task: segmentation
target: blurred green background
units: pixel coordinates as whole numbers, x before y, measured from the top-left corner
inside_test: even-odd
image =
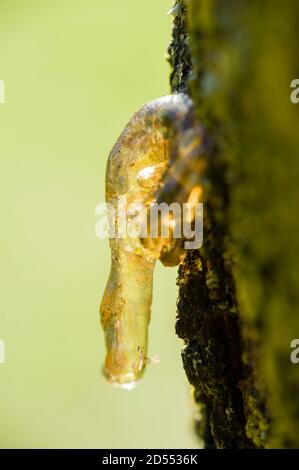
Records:
[[[104,175],[107,156],[114,142],[132,113],[147,101],[169,92],[168,80],[169,68],[165,60],[165,53],[171,34],[171,19],[165,15],[173,2],[167,0],[5,0],[0,0],[0,78],[6,84],[6,104],[0,106],[1,210],[1,279],[0,338],[6,342],[6,363],[0,367],[0,447],[76,447],[115,448],[120,447],[187,448],[196,446],[192,431],[192,405],[188,386],[181,366],[180,345],[174,331],[176,292],[175,282],[176,270],[159,266],[156,272],[149,355],[160,354],[161,364],[149,366],[142,383],[132,392],[115,389],[106,384],[101,372],[104,355],[103,335],[99,325],[98,306],[107,278],[110,262],[109,242],[97,240],[94,231],[96,221],[95,206],[104,199]]]

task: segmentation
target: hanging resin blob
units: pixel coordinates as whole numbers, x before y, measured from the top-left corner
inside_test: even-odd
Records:
[[[201,157],[203,153],[204,141],[202,128],[196,124],[192,102],[183,92],[157,99],[141,108],[128,123],[109,155],[106,177],[106,200],[115,210],[116,217],[109,221],[114,235],[110,238],[111,256],[111,270],[100,308],[101,321],[105,334],[107,353],[103,372],[110,383],[123,388],[132,388],[142,375],[147,361],[147,348],[148,328],[152,298],[153,273],[156,261],[160,259],[166,267],[179,264],[185,256],[184,237],[173,237],[176,221],[168,214],[159,216],[154,237],[147,231],[150,220],[150,209],[154,203],[181,203],[202,201],[205,159]],[[120,220],[120,200],[123,207],[121,213],[126,213],[126,223],[134,221],[137,229],[125,232],[124,220]],[[167,237],[163,236],[163,227],[169,229]],[[142,229],[146,228],[146,236]]]

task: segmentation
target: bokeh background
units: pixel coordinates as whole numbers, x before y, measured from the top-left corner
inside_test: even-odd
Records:
[[[104,355],[103,335],[99,325],[98,306],[108,274],[110,261],[108,242],[97,240],[94,231],[96,221],[95,206],[104,199],[104,179],[106,158],[114,142],[132,113],[147,101],[169,92],[168,78],[169,68],[164,58],[171,33],[171,19],[165,15],[173,2],[166,0],[30,0],[0,0],[0,78],[6,84],[6,104],[0,105],[1,217],[0,245],[1,259],[0,338],[6,343],[6,363],[0,367],[0,447],[11,448],[69,447],[92,448],[142,447],[151,448],[187,448],[195,446],[192,427],[192,406],[189,388],[181,366],[180,345],[174,331],[176,292],[175,281],[176,269],[158,267],[155,277],[154,299],[150,329],[150,355],[160,354],[161,364],[149,366],[142,383],[131,392],[111,388],[100,374]]]

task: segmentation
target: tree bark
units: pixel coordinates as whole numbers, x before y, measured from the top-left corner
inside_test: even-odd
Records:
[[[194,391],[194,398],[198,408],[195,430],[208,448],[299,447],[299,367],[290,362],[290,342],[299,335],[299,219],[297,213],[299,202],[298,190],[299,164],[297,156],[299,140],[298,127],[299,122],[298,109],[290,100],[290,81],[299,75],[299,62],[295,47],[299,36],[297,23],[299,4],[296,0],[263,2],[256,0],[178,0],[173,10],[174,20],[173,38],[169,51],[172,68],[171,83],[173,91],[187,90],[194,100],[199,121],[204,125],[211,144],[207,162],[207,191],[204,202],[204,240],[202,249],[190,251],[180,267],[178,278],[179,294],[176,331],[185,344],[182,354],[184,369]]]

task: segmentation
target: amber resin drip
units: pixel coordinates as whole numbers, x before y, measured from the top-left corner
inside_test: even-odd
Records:
[[[133,204],[149,207],[154,202],[178,203],[202,201],[204,161],[200,156],[203,152],[204,142],[202,128],[196,124],[192,102],[183,92],[163,97],[145,105],[132,117],[110,153],[107,166],[106,181],[106,201],[116,208],[119,197],[126,196],[125,201],[128,216],[134,217]],[[147,361],[147,341],[152,295],[153,273],[156,261],[160,259],[164,265],[177,265],[186,256],[182,239],[174,239],[171,235],[166,238],[134,237],[110,238],[111,256],[111,270],[100,308],[102,326],[105,333],[107,353],[104,368],[104,373],[108,381],[123,388],[132,388],[142,375]],[[160,220],[160,224],[167,223],[171,224],[170,220]]]

